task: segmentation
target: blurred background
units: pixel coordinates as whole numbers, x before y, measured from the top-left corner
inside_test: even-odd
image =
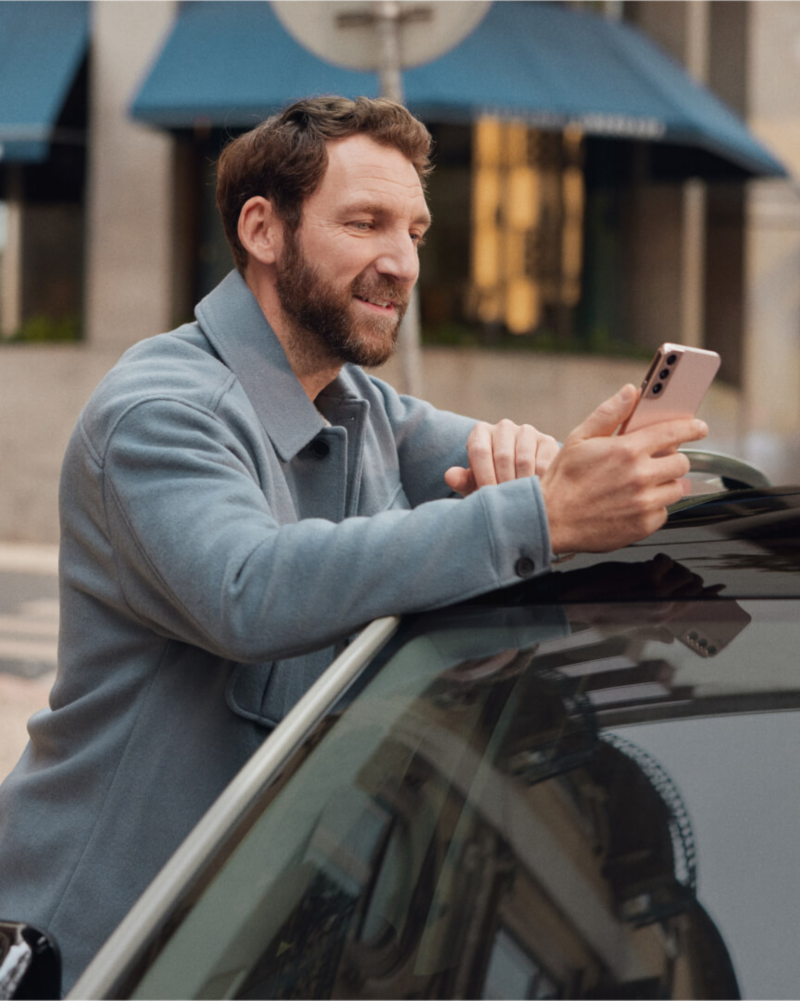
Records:
[[[443,56],[402,74],[406,100],[436,136],[436,170],[429,187],[435,225],[422,257],[422,393],[438,405],[490,420],[508,416],[562,436],[625,379],[640,383],[646,360],[660,342],[673,340],[719,350],[723,370],[702,412],[712,426],[711,445],[754,461],[777,481],[798,481],[800,466],[800,192],[800,2],[699,0],[613,3],[494,2],[468,36]],[[268,2],[28,2],[0,3],[0,330],[0,540],[52,544],[58,540],[57,485],[61,456],[79,410],[100,378],[130,344],[192,318],[193,305],[230,269],[231,262],[214,206],[214,162],[224,142],[297,97],[312,93],[379,94],[379,76],[338,67],[311,54],[289,34]],[[399,3],[400,18],[424,19],[425,2]],[[404,373],[394,360],[383,373],[402,390]]]

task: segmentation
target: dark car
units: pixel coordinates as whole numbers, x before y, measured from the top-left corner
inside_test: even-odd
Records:
[[[309,692],[225,791],[95,958],[70,998],[796,998],[800,975],[800,783],[800,488],[758,487],[687,501],[658,534],[612,555],[574,557],[544,577],[450,608],[370,624]]]

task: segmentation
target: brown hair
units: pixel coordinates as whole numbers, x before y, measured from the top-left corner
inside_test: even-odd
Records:
[[[242,207],[249,198],[260,195],[271,201],[281,221],[293,232],[301,222],[303,202],[320,184],[327,168],[327,143],[357,134],[365,134],[380,144],[395,147],[412,163],[423,182],[430,170],[431,137],[426,127],[403,106],[384,98],[374,99],[360,97],[352,100],[334,95],[300,100],[229,143],[222,152],[217,163],[217,204],[237,268],[243,272],[247,262],[247,254],[238,237],[238,221]]]

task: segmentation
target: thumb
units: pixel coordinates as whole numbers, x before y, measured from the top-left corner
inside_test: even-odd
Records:
[[[638,399],[639,393],[633,385],[627,383],[612,397],[602,403],[573,431],[571,435],[582,439],[611,436],[614,432],[630,415]]]
[[[445,481],[450,488],[464,497],[475,490],[475,483],[474,478],[470,470],[464,467],[452,466],[444,474]]]

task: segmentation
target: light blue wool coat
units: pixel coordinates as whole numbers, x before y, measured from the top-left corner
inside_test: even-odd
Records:
[[[61,624],[58,673],[49,709],[31,719],[29,747],[0,790],[0,917],[26,920],[53,933],[62,948],[67,989],[187,833],[274,726],[328,665],[345,639],[375,617],[445,605],[519,580],[519,573],[547,571],[551,553],[544,507],[535,477],[484,489],[463,500],[453,497],[442,477],[449,465],[467,465],[465,441],[474,422],[396,393],[387,385],[350,365],[312,404],[243,278],[234,272],[198,305],[196,322],[135,345],[103,380],[79,419],[65,456],[61,488]]]

